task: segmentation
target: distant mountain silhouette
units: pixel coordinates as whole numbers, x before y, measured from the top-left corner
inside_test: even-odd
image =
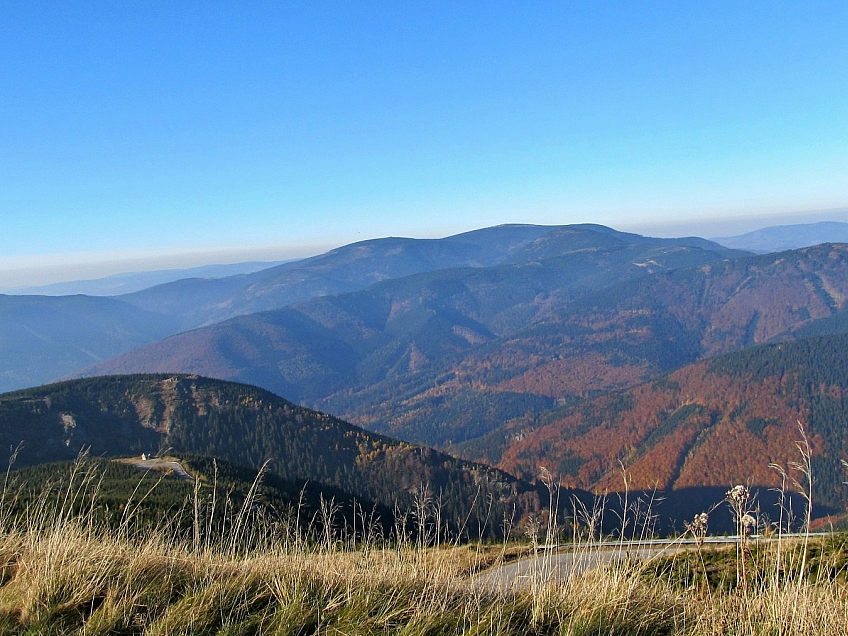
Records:
[[[218,278],[251,273],[279,265],[281,261],[275,262],[246,262],[231,264],[208,265],[190,268],[132,272],[117,274],[96,279],[71,281],[14,289],[6,289],[6,293],[17,295],[49,295],[54,296],[69,295],[112,296],[140,291],[154,286],[188,278]]]
[[[848,243],[848,223],[823,221],[815,223],[787,225],[768,227],[737,236],[717,238],[711,240],[730,248],[750,251],[757,253],[769,253],[802,248],[827,243]]]

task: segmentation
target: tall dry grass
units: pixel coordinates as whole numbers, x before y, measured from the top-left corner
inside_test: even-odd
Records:
[[[437,508],[424,490],[414,512],[413,531],[400,524],[392,538],[350,532],[341,526],[332,501],[324,502],[313,532],[304,532],[296,525],[270,528],[250,512],[249,501],[215,534],[195,517],[191,537],[180,536],[172,519],[152,528],[135,527],[131,504],[119,528],[100,525],[92,513],[99,477],[81,461],[69,478],[67,488],[45,497],[20,518],[0,511],[0,634],[478,634],[803,635],[848,634],[848,587],[845,582],[846,540],[776,537],[777,541],[758,543],[749,538],[734,548],[718,551],[702,546],[655,561],[626,560],[558,580],[540,559],[528,583],[488,585],[479,573],[522,553],[553,555],[547,548],[560,539],[556,515],[546,515],[532,529],[529,544],[457,545],[441,535]],[[598,549],[593,530],[575,549],[588,559]],[[196,514],[197,499],[186,504],[186,514]],[[14,500],[14,493],[3,493],[3,502]]]

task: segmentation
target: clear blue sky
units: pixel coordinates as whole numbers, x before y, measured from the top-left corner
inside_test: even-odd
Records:
[[[320,2],[104,2],[5,2],[0,27],[0,270],[11,284],[14,268],[159,256],[162,262],[191,251],[196,259],[300,254],[365,238],[392,235],[428,237],[507,222],[548,224],[593,221],[624,229],[715,235],[734,233],[733,218],[781,218],[781,214],[848,207],[848,2]],[[699,221],[728,219],[704,233]]]

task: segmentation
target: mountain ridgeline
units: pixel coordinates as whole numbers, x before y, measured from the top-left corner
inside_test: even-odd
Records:
[[[0,296],[0,392],[67,378],[84,367],[104,362],[115,356],[185,330],[261,311],[276,310],[314,298],[363,290],[376,283],[424,273],[457,268],[486,269],[512,263],[529,263],[559,255],[584,253],[582,287],[593,288],[624,276],[642,275],[656,268],[638,253],[681,246],[699,257],[678,262],[666,259],[665,267],[692,264],[740,254],[701,239],[653,239],[619,232],[600,226],[556,226],[508,225],[478,230],[441,239],[384,238],[343,246],[325,254],[248,273],[214,278],[189,278],[112,298],[25,296]],[[590,254],[605,255],[627,246],[635,250],[631,267],[623,269],[619,261],[600,258],[593,268]],[[552,283],[541,280],[535,285],[543,294]]]
[[[499,527],[485,527],[487,518],[500,520],[515,509],[526,512],[539,509],[539,497],[535,488],[493,468],[456,459],[438,452],[370,433],[329,416],[305,409],[255,387],[190,376],[147,376],[102,377],[72,381],[0,395],[0,444],[11,452],[17,447],[16,467],[74,458],[85,448],[92,456],[124,456],[163,451],[221,458],[234,464],[257,468],[271,458],[270,471],[289,482],[312,482],[338,488],[355,497],[404,510],[410,508],[421,489],[429,489],[429,495],[440,501],[446,521],[475,533],[498,533]]]
[[[558,405],[637,385],[703,358],[759,344],[787,340],[806,335],[845,332],[848,291],[848,245],[824,245],[784,253],[724,260],[697,247],[637,241],[593,229],[569,228],[546,234],[522,249],[546,258],[497,267],[438,271],[380,283],[360,292],[320,298],[279,310],[241,317],[173,337],[91,368],[91,374],[180,371],[248,382],[393,437],[444,447],[478,438],[510,422],[528,426]]]
[[[163,313],[178,318],[183,329],[214,323],[236,316],[274,309],[317,297],[361,290],[377,282],[435,270],[459,267],[484,267],[496,265],[507,260],[528,243],[552,231],[551,227],[527,225],[508,225],[478,230],[440,239],[381,238],[363,241],[337,248],[317,256],[284,264],[247,275],[210,279],[192,278],[157,286],[131,294],[123,295],[120,299],[146,310]]]

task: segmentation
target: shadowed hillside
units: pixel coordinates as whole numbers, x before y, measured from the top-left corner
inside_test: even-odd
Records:
[[[0,295],[0,392],[50,381],[83,367],[114,357],[120,353],[163,338],[173,333],[177,329],[175,320],[152,311],[142,310],[119,300],[78,295],[65,297]]]
[[[230,462],[255,469],[271,458],[270,470],[287,481],[311,481],[340,488],[357,497],[390,506],[410,507],[422,489],[442,503],[445,521],[474,533],[499,532],[499,522],[516,507],[526,512],[538,508],[538,494],[533,487],[499,471],[459,460],[438,452],[371,433],[329,416],[305,409],[255,387],[188,376],[113,376],[79,380],[0,395],[0,447],[12,449],[21,444],[15,464],[24,466],[76,457],[82,448],[94,456],[126,456],[163,450],[222,458]],[[498,520],[483,529],[489,518]]]

